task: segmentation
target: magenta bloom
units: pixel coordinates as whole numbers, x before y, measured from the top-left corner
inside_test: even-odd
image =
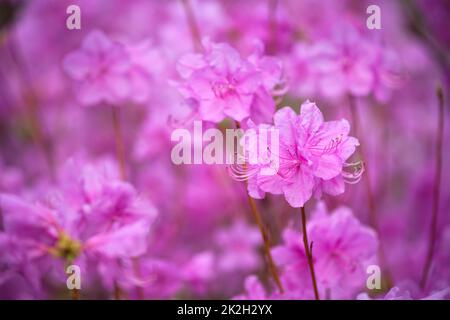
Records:
[[[449,90],[450,0],[389,1],[321,0],[210,0],[134,1],[104,0],[52,1],[0,0],[0,29],[0,299],[218,299],[235,297],[245,299],[450,299],[450,172],[445,165],[450,162]],[[81,291],[66,285],[68,263],[81,268]],[[313,208],[323,196],[331,211]],[[381,288],[377,290],[378,279],[378,263],[381,273]],[[82,156],[82,162],[64,160]],[[78,31],[78,6],[82,13]]]
[[[40,273],[45,274],[45,268],[39,269],[39,265],[60,261],[62,275],[64,263],[73,262],[84,268],[88,268],[88,263],[102,264],[119,259],[123,259],[140,256],[146,252],[150,227],[156,215],[155,209],[148,203],[138,197],[133,187],[127,183],[117,180],[110,173],[112,168],[105,164],[101,166],[86,165],[81,169],[70,161],[66,168],[67,174],[62,176],[64,183],[60,184],[57,191],[38,201],[31,202],[17,196],[6,194],[0,194],[0,207],[3,217],[4,231],[0,233],[2,238],[18,244],[21,249],[16,255],[15,264],[10,267],[17,270],[24,268],[23,264],[33,261]]]
[[[161,58],[156,51],[152,51],[149,43],[144,42],[131,46],[127,46],[111,39],[101,31],[93,31],[87,35],[83,42],[81,48],[67,55],[63,62],[64,69],[71,78],[77,82],[77,96],[81,104],[89,106],[101,103],[107,103],[115,105],[119,105],[129,101],[140,103],[146,101],[149,97],[152,78],[152,65],[161,65]]]
[[[370,262],[375,262],[378,245],[378,237],[372,229],[361,224],[348,208],[340,207],[329,215],[322,204],[315,212],[307,227],[308,236],[313,245],[313,257],[319,289],[324,293],[329,289],[332,298],[349,298],[365,285],[367,276],[365,266]],[[301,239],[301,234],[288,227],[283,234],[284,244],[273,249],[273,255],[277,263],[282,266],[284,281],[287,285],[288,290],[295,292],[311,293],[311,283],[306,280],[309,272],[306,257]]]
[[[187,54],[181,57],[177,64],[178,73],[185,80],[177,85],[184,98],[195,101],[199,118],[203,120],[217,123],[228,117],[237,121],[241,121],[255,114],[256,116],[273,112],[275,105],[271,95],[276,93],[276,86],[282,82],[281,64],[276,59],[261,56],[259,51],[247,58],[242,58],[236,50],[226,43],[215,44],[205,40],[204,42],[205,52],[201,54]]]
[[[331,45],[328,45],[328,51],[324,51],[326,56],[321,62],[319,66],[321,91],[327,96],[334,97],[348,93],[357,96],[364,96],[369,94],[375,87],[375,77],[374,68],[376,61],[376,54],[379,49],[375,45],[368,41],[363,37],[358,36],[354,31],[347,34],[340,34]]]
[[[123,45],[110,39],[102,31],[93,31],[84,40],[81,48],[67,55],[63,64],[64,68],[68,75],[76,81],[78,85],[77,95],[80,101],[84,105],[92,105],[104,102],[114,104],[125,99],[129,94],[131,90],[130,85],[127,81],[126,75],[130,67],[130,59]]]
[[[386,49],[382,43],[362,34],[350,26],[343,26],[342,30],[334,33],[332,37],[306,45],[301,44],[296,47],[295,56],[293,60],[297,73],[300,90],[311,94],[319,93],[330,98],[339,98],[347,95],[362,96],[367,96],[371,94],[379,100],[384,101],[388,99],[393,89],[399,86],[401,81],[400,74],[400,64],[397,55],[391,50]],[[304,82],[306,88],[301,87]]]
[[[244,285],[246,293],[233,297],[233,299],[238,300],[262,300],[271,299],[275,298],[273,297],[269,294],[256,276],[252,275],[253,276],[246,277]]]
[[[360,172],[355,176],[344,171],[347,166],[346,160],[352,155],[359,144],[357,139],[349,136],[350,126],[346,120],[330,121],[324,121],[322,113],[314,103],[307,101],[301,105],[300,115],[296,114],[293,109],[286,107],[276,112],[274,116],[274,128],[279,131],[279,151],[272,150],[269,143],[268,153],[275,153],[279,162],[277,173],[272,175],[262,174],[262,169],[273,166],[273,162],[249,167],[252,177],[249,182],[249,194],[255,198],[262,198],[265,192],[276,194],[284,194],[289,204],[294,207],[302,207],[314,193],[318,196],[323,192],[335,195],[344,192],[344,178],[359,178]]]
[[[224,272],[253,271],[258,268],[261,261],[260,260],[258,249],[262,242],[261,236],[258,229],[247,225],[243,221],[239,220],[228,228],[220,230],[216,233],[216,241],[219,249],[219,253],[217,259],[218,268]]]

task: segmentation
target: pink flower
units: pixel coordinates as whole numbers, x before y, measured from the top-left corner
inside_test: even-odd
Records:
[[[87,105],[93,105],[104,102],[115,104],[124,99],[128,96],[131,90],[130,85],[127,81],[126,75],[130,67],[130,58],[123,45],[110,39],[102,31],[92,31],[84,40],[81,48],[67,55],[63,63],[64,68],[68,75],[77,82],[78,86],[77,96],[82,104]]]
[[[214,266],[215,260],[213,253],[208,251],[204,251],[196,254],[181,268],[181,272],[179,271],[177,272],[181,273],[182,278],[186,285],[194,291],[201,294],[205,293],[208,287],[209,282],[214,279],[216,275]]]
[[[318,65],[320,74],[320,83],[321,91],[326,95],[332,97],[340,96],[347,93],[357,96],[367,96],[372,90],[375,83],[375,75],[372,68],[375,62],[377,48],[373,44],[363,37],[358,36],[358,34],[352,30],[352,32],[346,33],[339,33],[337,37],[328,46],[328,52],[325,53],[327,61],[322,60],[322,64]]]
[[[335,32],[329,39],[324,39],[311,44],[299,44],[294,52],[293,63],[296,69],[299,84],[305,83],[306,89],[301,85],[299,91],[310,94],[319,93],[331,98],[337,98],[348,95],[365,96],[372,94],[380,101],[384,101],[389,98],[391,90],[399,86],[401,81],[400,77],[398,56],[391,50],[387,50],[379,41],[362,34],[351,26],[343,26],[339,32]]]
[[[264,300],[272,298],[269,293],[266,292],[266,290],[259,280],[256,276],[252,275],[252,276],[247,277],[244,284],[245,289],[246,293],[233,297],[234,300]]]
[[[67,55],[63,62],[64,71],[77,83],[77,96],[81,104],[89,106],[104,103],[119,105],[129,101],[140,103],[145,102],[149,97],[152,78],[152,65],[161,65],[162,58],[157,51],[151,49],[149,42],[144,42],[131,46],[127,46],[111,39],[101,31],[96,30],[89,33],[83,42],[81,48]]]
[[[151,298],[158,298],[160,299],[169,298],[181,290],[184,283],[182,274],[180,272],[177,265],[173,262],[160,259],[141,259],[141,276],[137,279],[132,265],[128,266],[129,271],[125,280],[125,284],[131,287],[141,286],[145,292],[145,296]]]
[[[376,233],[371,229],[361,224],[353,215],[350,209],[341,206],[329,215],[324,206],[319,205],[307,227],[308,236],[313,248],[312,252],[318,285],[324,297],[327,289],[332,298],[348,298],[357,292],[356,290],[364,287],[366,282],[366,265],[375,259],[378,246],[378,239]],[[274,248],[272,252],[275,260],[282,268],[283,276],[283,282],[287,284],[288,291],[296,291],[305,293],[311,293],[312,284],[304,281],[308,278],[308,267],[303,245],[301,241],[302,237],[300,233],[288,228],[283,233],[284,244]]]
[[[269,143],[267,154],[275,156],[279,163],[275,169],[273,161],[266,164],[250,165],[248,170],[251,176],[248,189],[251,196],[255,198],[262,198],[265,192],[276,194],[284,194],[289,204],[294,207],[302,207],[311,197],[313,193],[319,196],[323,192],[335,195],[344,192],[344,178],[359,178],[360,173],[353,175],[344,171],[345,167],[350,165],[345,162],[354,152],[359,143],[357,139],[349,136],[350,126],[346,120],[330,121],[324,121],[322,113],[314,103],[307,101],[301,105],[299,116],[291,108],[287,107],[281,109],[274,114],[274,129],[279,130],[279,151],[272,150],[273,143]],[[266,169],[271,167],[278,172],[270,175],[262,173],[262,169]]]
[[[217,260],[218,267],[222,272],[254,271],[259,265],[261,261],[260,261],[258,249],[262,242],[260,233],[257,228],[249,226],[242,221],[239,220],[229,227],[218,231],[215,237],[219,250]]]
[[[22,260],[15,259],[15,269],[22,269],[21,264],[33,261],[40,273],[47,269],[38,269],[42,262],[48,263],[60,262],[62,274],[64,262],[74,262],[88,269],[88,263],[100,264],[117,259],[123,259],[140,256],[146,252],[150,227],[157,213],[150,204],[139,198],[131,185],[115,178],[107,173],[111,167],[107,165],[99,166],[86,165],[81,168],[73,162],[68,163],[64,177],[73,179],[58,185],[58,190],[37,201],[29,201],[17,196],[8,194],[0,194],[0,209],[3,216],[4,232],[0,233],[4,237],[20,244],[22,252]]]
[[[204,43],[205,52],[200,54],[187,54],[181,57],[177,64],[178,72],[184,81],[178,84],[178,89],[184,98],[194,100],[197,106],[198,117],[203,120],[217,123],[228,117],[240,121],[257,114],[265,114],[273,112],[275,105],[271,95],[276,92],[275,87],[282,82],[281,64],[276,59],[261,56],[260,51],[247,58],[242,58],[237,51],[226,43],[214,44],[205,39]]]
[[[167,58],[163,55],[168,54],[157,48],[156,49],[152,42],[144,40],[136,44],[128,45],[127,44],[126,49],[130,59],[130,68],[127,74],[127,78],[130,86],[130,92],[128,99],[136,103],[146,103],[151,97],[154,98],[155,86],[163,84],[167,86],[166,78],[167,76]]]

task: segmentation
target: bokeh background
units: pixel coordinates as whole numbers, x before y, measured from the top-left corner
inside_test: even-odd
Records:
[[[450,210],[448,127],[448,94],[450,70],[450,3],[446,1],[375,1],[282,0],[252,1],[44,0],[26,1],[0,0],[0,297],[4,299],[165,299],[258,298],[313,299],[308,270],[302,257],[299,208],[291,208],[282,195],[269,194],[256,202],[269,233],[277,264],[285,285],[285,294],[277,291],[265,261],[261,236],[248,205],[245,184],[232,179],[224,165],[174,165],[171,160],[171,132],[178,126],[190,124],[189,105],[177,84],[183,81],[177,66],[184,55],[197,52],[202,39],[230,45],[244,59],[257,49],[279,61],[286,90],[270,103],[275,108],[289,106],[297,111],[305,100],[315,101],[327,120],[347,118],[364,151],[365,171],[360,183],[347,185],[344,194],[311,199],[306,206],[311,230],[321,298],[420,299],[429,297],[443,299],[450,297]],[[89,103],[79,97],[84,64],[74,71],[67,66],[67,56],[80,49],[94,31],[103,35],[88,51],[102,45],[118,53],[98,59],[107,66],[119,71],[130,54],[137,68],[124,81],[133,88],[125,100],[103,95],[101,84],[92,90]],[[75,295],[67,289],[64,268],[69,262],[81,266],[82,288]],[[382,289],[369,290],[366,286],[368,264],[381,265]],[[81,8],[81,30],[66,29],[66,8],[74,3]],[[373,3],[381,8],[381,29],[368,30],[366,8]],[[118,123],[121,131],[126,180],[122,180],[116,154]],[[353,235],[369,231],[376,244],[375,248]],[[233,120],[225,119],[215,124],[221,129],[234,127]],[[437,91],[443,92],[444,107],[440,109]],[[111,86],[121,92],[119,81]],[[338,216],[352,216],[342,223]],[[350,111],[356,107],[358,119]],[[424,282],[424,269],[429,268]]]

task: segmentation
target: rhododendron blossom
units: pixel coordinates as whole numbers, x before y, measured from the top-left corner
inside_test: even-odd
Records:
[[[295,49],[294,70],[299,81],[300,91],[309,94],[321,94],[330,98],[339,98],[348,95],[359,96],[367,96],[371,94],[380,101],[387,101],[393,89],[398,88],[403,81],[400,59],[396,54],[384,46],[379,40],[373,39],[349,26],[345,26],[334,33],[329,37],[313,43],[297,45]]]
[[[338,208],[329,214],[323,204],[318,206],[307,226],[308,237],[313,244],[313,256],[319,289],[325,295],[327,290],[329,298],[345,298],[353,295],[358,288],[365,285],[366,273],[366,267],[368,263],[375,263],[378,244],[378,237],[372,229],[361,224],[354,216],[350,209],[343,207]],[[299,240],[302,236],[291,228],[287,228],[283,233],[284,244],[273,248],[273,254],[277,262],[282,266],[283,278],[286,283],[287,291],[295,290],[290,294],[311,295],[311,285],[309,281],[304,281],[308,274],[306,257],[303,246]]]
[[[257,277],[252,275],[245,279],[245,290],[246,290],[245,294],[238,295],[234,297],[234,299],[239,300],[265,300],[272,297],[271,295],[267,293],[264,287],[258,279]]]
[[[252,197],[262,198],[265,192],[276,194],[283,194],[290,205],[294,207],[301,207],[315,194],[319,195],[323,192],[335,195],[344,192],[344,181],[356,182],[363,172],[349,172],[345,170],[354,164],[346,162],[359,144],[356,138],[349,136],[350,126],[346,120],[330,121],[324,121],[323,115],[315,103],[307,101],[300,106],[300,112],[298,116],[293,109],[286,107],[279,110],[274,114],[274,128],[278,130],[280,138],[278,154],[274,154],[279,162],[279,167],[274,175],[261,174],[261,170],[274,165],[274,161],[264,164],[259,164],[255,166],[250,165],[248,170],[250,178],[249,185],[249,192]],[[268,156],[272,153],[270,142],[267,149]]]
[[[226,312],[269,311],[278,318],[283,311],[305,318],[304,308],[281,300],[313,299],[392,300],[450,299],[450,171],[444,169],[450,158],[448,97],[450,81],[449,52],[449,0],[354,1],[318,0],[182,0],[164,1],[80,0],[76,1],[26,0],[0,0],[0,299],[177,300],[179,318],[211,316]],[[270,300],[225,303],[220,308],[195,302],[199,300],[235,299]],[[155,302],[151,313],[172,313],[165,303]]]
[[[111,39],[101,31],[96,30],[88,34],[84,40],[81,48],[67,55],[64,60],[63,65],[65,71],[76,82],[76,94],[81,104],[89,106],[104,103],[118,105],[131,101],[141,103],[149,98],[149,88],[152,78],[152,66],[162,61],[151,49],[149,43],[142,43],[132,46],[127,46],[117,41]]]
[[[378,245],[378,237],[374,230],[362,224],[353,214],[349,208],[341,207],[329,213],[323,203],[319,203],[307,228],[308,235],[313,244],[314,261],[318,284],[321,295],[331,299],[345,299],[353,296],[365,285],[366,275],[366,267],[370,264],[375,264]],[[245,282],[246,293],[234,298],[241,299],[312,299],[312,285],[309,279],[308,263],[303,245],[300,240],[302,235],[289,226],[283,232],[283,244],[272,248],[273,256],[281,268],[281,277],[286,292],[281,293],[277,290],[265,289],[255,276],[248,277]]]
[[[110,263],[117,259],[124,259],[140,256],[146,252],[148,237],[152,223],[156,216],[156,210],[146,201],[138,198],[133,186],[114,178],[117,174],[107,162],[96,166],[86,164],[80,174],[73,171],[77,164],[73,161],[69,161],[63,173],[63,182],[57,190],[35,201],[30,201],[11,194],[0,194],[0,206],[3,217],[4,230],[1,234],[3,239],[21,239],[17,255],[23,255],[21,259],[14,260],[18,271],[31,261],[42,263],[47,261],[61,262],[61,272],[65,263],[77,263],[88,269],[88,263],[102,264]]]
[[[216,234],[216,240],[220,253],[218,259],[218,268],[226,272],[247,271],[254,271],[260,264],[260,258],[257,252],[258,247],[261,245],[262,241],[258,230],[245,224],[241,221],[238,221],[228,228],[220,231]]]
[[[177,63],[177,69],[183,81],[177,84],[177,87],[184,98],[192,100],[196,107],[199,119],[214,122],[219,122],[228,117],[237,121],[241,121],[250,117],[262,118],[273,111],[275,107],[272,95],[282,94],[284,82],[282,75],[281,63],[274,58],[262,56],[260,48],[251,56],[243,59],[238,51],[226,43],[213,43],[206,39],[203,43],[205,53],[190,53],[182,56]]]

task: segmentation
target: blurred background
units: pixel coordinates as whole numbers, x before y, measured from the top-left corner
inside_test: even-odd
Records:
[[[448,94],[450,71],[450,2],[445,0],[413,1],[340,1],[322,0],[212,1],[84,0],[36,1],[0,0],[0,192],[20,198],[26,204],[0,206],[0,297],[4,299],[56,299],[68,297],[60,252],[47,255],[25,246],[31,241],[54,245],[46,237],[53,232],[33,217],[44,212],[41,206],[75,217],[100,194],[104,197],[96,208],[114,207],[114,212],[138,212],[136,201],[146,200],[144,211],[153,212],[150,230],[145,236],[146,249],[138,255],[140,260],[93,253],[82,263],[82,299],[111,298],[195,298],[270,297],[276,290],[265,263],[261,237],[248,205],[245,184],[231,179],[224,166],[198,165],[175,166],[169,157],[173,144],[170,139],[175,119],[186,119],[186,101],[174,83],[181,81],[177,63],[183,55],[196,52],[201,39],[230,45],[244,58],[252,55],[256,47],[266,55],[274,57],[282,64],[287,91],[275,99],[274,109],[289,106],[296,110],[307,99],[316,102],[327,120],[347,118],[363,149],[366,170],[360,183],[346,185],[345,192],[337,196],[324,195],[307,203],[308,216],[317,211],[333,212],[345,206],[359,222],[376,233],[383,257],[374,258],[383,269],[383,288],[368,296],[382,299],[394,286],[401,297],[423,298],[450,288],[450,204],[449,173],[445,165],[449,163]],[[128,79],[135,91],[111,112],[112,99],[97,97],[99,102],[87,105],[80,98],[79,78],[84,71],[69,72],[64,63],[67,56],[83,47],[88,51],[99,45],[115,50],[113,45],[105,40],[88,48],[85,40],[95,31],[124,46],[137,66],[136,75]],[[282,232],[287,228],[297,229],[300,246],[300,224],[298,209],[290,207],[282,195],[268,194],[257,202],[273,246],[287,245]],[[364,271],[362,275],[349,268],[345,278],[320,280],[324,297],[354,299],[367,291]],[[125,191],[109,184],[121,174],[117,159],[117,117],[120,124],[126,175]],[[312,298],[308,288],[294,281],[287,284],[288,294],[282,298]],[[70,4],[80,7],[81,29],[69,30],[66,25]],[[367,24],[369,4],[380,7],[381,29],[368,29]],[[73,250],[75,258],[79,258],[74,240],[66,248],[59,233],[54,248]],[[120,71],[122,52],[118,49],[117,55],[104,59]],[[71,225],[70,237],[84,238],[83,233],[64,219],[64,226]],[[233,122],[227,119],[218,123],[219,128],[233,127]],[[444,97],[444,109],[439,108],[438,86]],[[352,107],[358,110],[358,119],[351,112]],[[423,279],[424,268],[428,268],[425,285]],[[128,238],[136,245],[132,230]],[[64,193],[63,200],[51,195]],[[359,267],[360,261],[349,261]],[[68,181],[76,182],[67,188]]]

